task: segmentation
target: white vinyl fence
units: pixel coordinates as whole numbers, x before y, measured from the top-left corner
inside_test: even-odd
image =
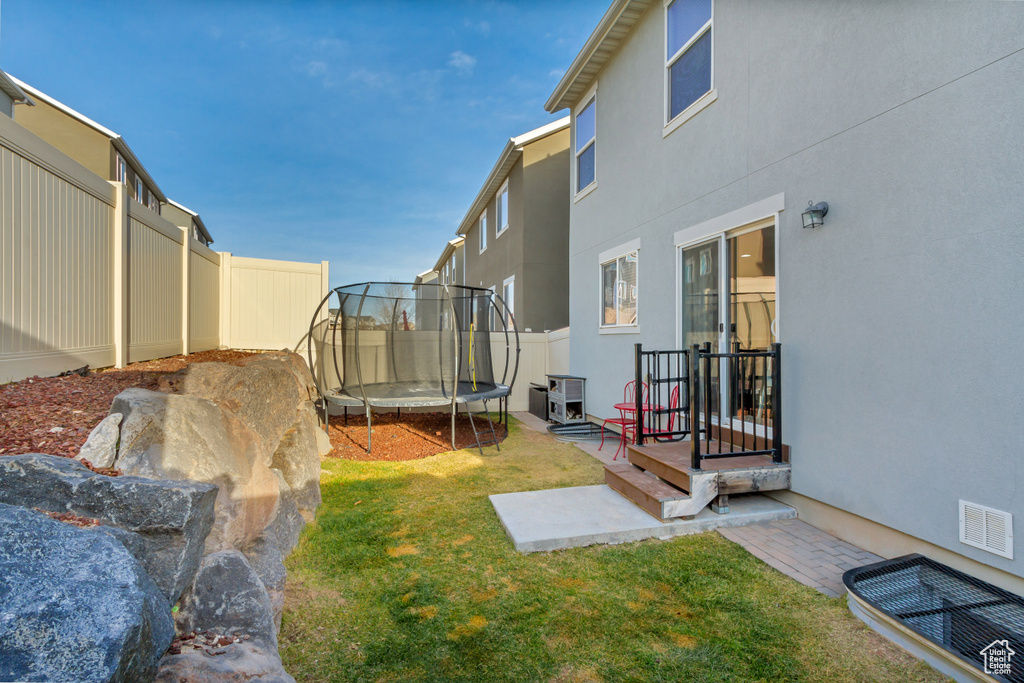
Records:
[[[47,376],[86,365],[104,367],[221,347],[256,349],[303,348],[310,319],[328,287],[328,265],[233,257],[228,253],[216,253],[153,211],[129,198],[125,185],[106,181],[6,117],[0,115],[0,384],[36,375]]]

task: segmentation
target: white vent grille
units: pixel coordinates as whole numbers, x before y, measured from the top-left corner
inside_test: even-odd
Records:
[[[961,500],[959,506],[960,542],[967,544],[1013,560],[1012,516],[1008,513]]]

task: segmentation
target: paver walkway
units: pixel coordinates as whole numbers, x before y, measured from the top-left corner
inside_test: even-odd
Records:
[[[846,590],[842,582],[842,575],[846,570],[881,561],[880,557],[841,540],[798,519],[760,523],[742,527],[722,528],[717,532],[742,546],[752,554],[778,570],[802,583],[830,596],[837,597],[845,594]]]
[[[842,581],[842,574],[849,569],[881,561],[883,558],[841,540],[799,519],[790,519],[759,523],[741,527],[719,528],[718,533],[739,544],[761,560],[792,578],[829,596],[839,597],[847,593]],[[580,442],[577,446],[604,463],[611,463],[616,443],[604,451],[597,451],[598,443]],[[531,414],[515,412],[514,416],[526,426],[537,431],[546,431],[546,423]]]

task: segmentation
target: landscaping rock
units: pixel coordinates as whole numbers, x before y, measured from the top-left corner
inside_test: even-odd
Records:
[[[91,682],[152,680],[158,663],[174,637],[169,605],[152,580],[124,547],[104,533],[55,521],[43,514],[20,507],[0,504],[0,680],[13,681],[41,680]]]
[[[114,399],[112,411],[125,414],[121,429],[121,443],[115,465],[127,474],[164,479],[189,479],[216,485],[219,489],[216,499],[214,524],[206,542],[206,552],[245,547],[259,536],[276,514],[279,495],[277,478],[269,468],[270,456],[264,452],[261,441],[241,419],[212,401],[197,397],[129,388]]]
[[[108,468],[112,466],[117,453],[117,447],[120,436],[119,426],[124,416],[119,413],[111,413],[98,424],[92,431],[76,457],[80,460],[86,460],[96,468]]]
[[[321,468],[316,432],[321,432],[314,413],[301,409],[294,424],[283,435],[273,456],[272,467],[281,471],[294,497],[298,509],[308,521],[312,521],[321,502],[320,480]]]
[[[273,470],[279,481],[279,502],[278,511],[274,519],[264,530],[260,537],[273,544],[278,550],[282,557],[288,556],[297,544],[302,530],[307,521],[297,508],[293,493],[279,470]]]
[[[262,536],[242,552],[265,587],[269,597],[274,621],[275,631],[279,631],[282,621],[287,573],[283,563],[283,554],[274,544]]]
[[[68,512],[94,519],[105,525],[135,533],[118,537],[143,566],[171,605],[191,582],[203,553],[205,541],[214,523],[214,506],[217,495],[217,486],[193,481],[169,481],[130,476],[109,477],[95,473],[76,460],[41,454],[27,454],[0,458],[0,503],[61,513]]]
[[[295,679],[285,672],[280,659],[275,650],[247,642],[225,645],[222,654],[213,656],[200,649],[183,649],[179,655],[166,654],[160,662],[156,682],[161,683],[239,683],[243,682],[266,683],[295,683]]]
[[[276,652],[276,631],[270,598],[262,582],[243,554],[236,550],[225,550],[208,555],[203,558],[193,584],[182,597],[175,620],[178,633],[188,633],[193,631],[210,632],[221,635],[249,636],[252,643]]]
[[[214,401],[233,412],[258,435],[267,453],[273,453],[287,430],[295,423],[298,410],[312,398],[306,380],[309,375],[300,357],[297,364],[286,354],[260,354],[245,360],[244,365],[231,365],[220,363],[204,363],[194,364],[162,380],[161,388],[180,394],[200,397]]]

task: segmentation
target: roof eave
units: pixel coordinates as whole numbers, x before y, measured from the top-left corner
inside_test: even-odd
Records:
[[[0,91],[2,91],[10,97],[15,104],[26,104],[33,107],[35,103],[23,89],[5,72],[0,69]]]
[[[611,5],[544,105],[546,111],[553,113],[572,106],[589,86],[612,53],[616,50],[621,41],[653,0],[613,0]]]

